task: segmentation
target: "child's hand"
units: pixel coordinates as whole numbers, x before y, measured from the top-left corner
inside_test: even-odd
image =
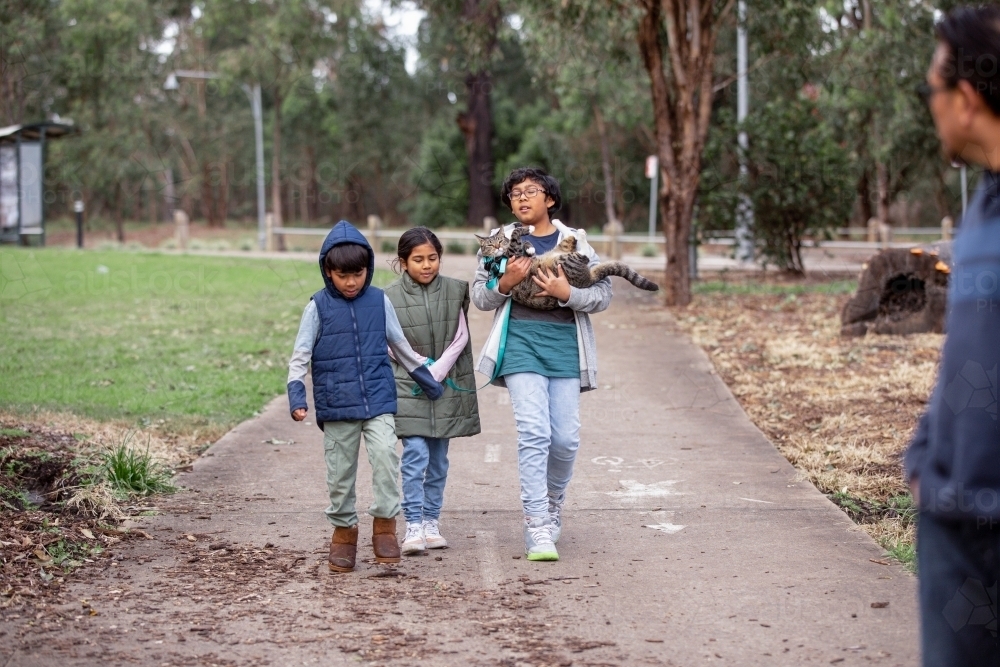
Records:
[[[568,301],[571,295],[571,287],[561,269],[561,266],[557,264],[552,274],[545,270],[540,270],[533,278],[534,282],[543,289],[536,296],[552,296],[563,302]]]
[[[520,283],[527,275],[531,267],[532,260],[527,257],[519,257],[508,261],[505,273],[500,278],[498,285],[498,290],[503,294],[508,294],[514,286]]]
[[[308,410],[304,408],[300,408],[295,410],[291,414],[292,418],[296,421],[300,421],[304,420],[307,414]]]

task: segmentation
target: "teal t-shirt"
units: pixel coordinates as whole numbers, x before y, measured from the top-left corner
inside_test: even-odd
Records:
[[[572,309],[563,307],[552,310],[536,310],[518,303],[512,303],[504,353],[499,376],[522,372],[532,372],[548,377],[562,378],[579,377],[580,368],[575,315]],[[539,255],[551,250],[558,240],[558,232],[545,237],[527,236]]]

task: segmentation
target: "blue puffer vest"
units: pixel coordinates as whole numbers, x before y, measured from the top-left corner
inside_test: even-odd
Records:
[[[385,310],[385,297],[383,291],[371,286],[374,269],[374,254],[363,235],[347,222],[341,221],[329,233],[320,254],[321,272],[324,255],[335,246],[346,242],[361,245],[369,251],[368,277],[364,288],[355,298],[347,300],[337,291],[329,277],[323,272],[326,288],[313,295],[320,322],[320,326],[312,356],[312,377],[317,426],[325,422],[369,419],[384,414],[395,414],[397,409],[396,389],[387,349]]]

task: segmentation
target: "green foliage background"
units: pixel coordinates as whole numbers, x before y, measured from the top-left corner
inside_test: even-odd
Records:
[[[355,0],[219,1],[149,0],[24,0],[0,6],[0,126],[51,118],[71,119],[84,132],[71,139],[51,143],[48,165],[49,215],[68,215],[73,198],[84,198],[90,219],[145,220],[165,217],[168,173],[175,183],[177,202],[196,218],[252,220],[256,214],[252,122],[241,84],[259,82],[264,92],[266,161],[269,180],[275,124],[281,136],[280,170],[285,224],[325,225],[343,218],[359,223],[376,213],[390,225],[463,225],[468,199],[467,160],[457,116],[465,109],[467,75],[472,67],[486,66],[490,73],[495,186],[512,167],[533,163],[551,170],[564,186],[563,221],[592,230],[606,222],[598,113],[604,118],[615,211],[630,231],[645,229],[649,182],[643,177],[643,160],[654,149],[649,84],[635,41],[638,5],[597,1],[502,3],[492,51],[482,50],[490,37],[462,17],[463,5],[452,0],[420,0],[427,13],[416,39],[417,60],[411,74],[406,68],[406,49],[369,6]],[[837,184],[850,180],[849,205],[815,215],[767,206],[758,217],[762,240],[780,224],[818,233],[847,224],[863,225],[877,204],[877,171],[884,166],[893,224],[932,225],[959,208],[958,175],[939,159],[930,118],[912,94],[934,50],[934,17],[956,3],[885,0],[874,4],[866,25],[861,0],[777,0],[752,4],[749,16],[751,74],[750,158],[760,165],[766,159],[803,174],[815,168],[791,141],[781,146],[765,136],[775,119],[788,119],[804,95],[814,105],[826,147],[843,150]],[[719,36],[713,118],[697,210],[698,228],[732,229],[740,186],[735,119],[735,21],[729,20]],[[163,88],[168,74],[178,70],[215,71],[221,78],[207,82],[181,78],[177,91]],[[791,189],[773,201],[792,201],[798,184],[782,177],[770,187]],[[775,248],[764,240],[761,257],[775,261]],[[500,218],[511,217],[498,200]]]

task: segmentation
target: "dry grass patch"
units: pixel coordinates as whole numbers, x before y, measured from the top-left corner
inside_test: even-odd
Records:
[[[871,336],[859,339],[841,339],[839,314],[852,289],[852,284],[779,284],[705,285],[691,308],[674,312],[678,323],[710,355],[719,373],[754,422],[805,477],[841,507],[892,555],[907,564],[912,563],[914,530],[912,501],[902,475],[901,457],[933,386],[943,335],[926,334],[903,337]]]

